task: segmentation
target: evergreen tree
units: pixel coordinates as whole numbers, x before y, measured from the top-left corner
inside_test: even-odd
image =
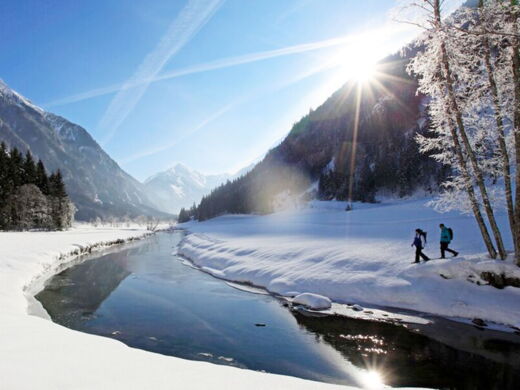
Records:
[[[6,146],[3,141],[0,145],[0,229],[5,229],[7,223],[6,206],[7,198],[9,194],[8,181],[8,169],[9,157]]]
[[[67,197],[67,195],[60,170],[58,169],[55,173],[51,175],[49,179],[50,187],[49,194],[60,199]]]
[[[44,195],[49,195],[50,191],[50,187],[49,178],[47,175],[43,162],[39,160],[36,167],[36,184],[40,190]]]
[[[54,225],[57,229],[63,229],[66,225],[65,217],[67,213],[68,207],[68,200],[67,195],[60,170],[57,170],[56,173],[52,174],[49,179],[50,187],[49,193],[51,200],[51,214]]]
[[[24,162],[23,163],[23,175],[22,180],[23,184],[36,184],[37,182],[36,166],[33,158],[32,155],[29,150],[26,153]]]
[[[0,147],[0,229],[62,229],[71,225],[75,209],[68,197],[60,170],[48,177],[44,166],[41,160],[36,164],[31,153],[27,151],[24,158],[17,148],[7,149],[5,144],[1,142]]]
[[[23,184],[23,167],[22,169],[23,162],[23,158],[21,154],[17,148],[12,148],[9,155],[7,171],[8,179],[8,184],[7,182],[8,187],[11,191],[15,188]]]
[[[190,218],[187,212],[184,208],[181,208],[181,209],[178,216],[178,221],[179,223],[183,223],[189,221]]]
[[[0,207],[2,207],[3,202],[5,202],[7,195],[7,190],[6,186],[8,177],[7,173],[8,167],[8,161],[9,157],[6,146],[3,141],[0,145]]]

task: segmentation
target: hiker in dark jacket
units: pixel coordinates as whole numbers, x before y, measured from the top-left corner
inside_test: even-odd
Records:
[[[440,224],[439,226],[441,230],[440,243],[441,258],[444,259],[445,257],[445,251],[447,251],[453,254],[453,257],[456,257],[458,254],[458,252],[448,248],[448,246],[452,240],[452,231],[451,229],[446,227],[444,224]]]
[[[416,252],[415,259],[414,263],[419,263],[421,257],[425,262],[431,259],[423,253],[422,250],[423,249],[425,244],[426,244],[426,233],[419,228],[415,230],[416,234],[413,242],[411,246],[415,246],[416,248]],[[423,241],[424,238],[424,243]]]

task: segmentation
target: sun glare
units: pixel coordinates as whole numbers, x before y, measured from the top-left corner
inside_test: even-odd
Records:
[[[377,72],[378,52],[381,50],[376,43],[370,39],[366,38],[364,39],[360,39],[356,44],[345,47],[343,51],[339,52],[336,60],[338,64],[344,80],[352,80],[361,83],[366,83],[372,80],[376,77]]]
[[[374,390],[379,389],[383,389],[385,386],[383,380],[381,376],[378,372],[374,371],[368,371],[364,373],[363,373],[361,378],[362,384],[366,389]]]
[[[375,77],[376,71],[376,66],[375,62],[367,61],[359,61],[351,65],[349,78],[358,82],[359,83],[363,83],[367,82],[371,80]]]

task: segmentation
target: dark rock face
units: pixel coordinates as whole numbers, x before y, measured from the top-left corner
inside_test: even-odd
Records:
[[[134,217],[140,215],[165,215],[155,210],[142,184],[123,171],[83,128],[59,116],[43,111],[12,90],[0,80],[0,141],[4,141],[9,147],[16,147],[22,151],[30,150],[35,157],[43,161],[47,169],[53,171],[60,169],[70,197],[78,209],[76,219],[89,220],[98,216],[104,218],[112,216],[120,217],[125,216]]]
[[[494,287],[500,289],[510,286],[520,288],[520,279],[514,277],[510,277],[504,274],[499,274],[492,272],[482,272],[480,276],[484,280]]]
[[[487,325],[485,321],[479,318],[474,318],[472,321],[472,323],[480,327],[486,327]]]

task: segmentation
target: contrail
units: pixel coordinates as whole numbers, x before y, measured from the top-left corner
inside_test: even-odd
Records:
[[[265,94],[277,91],[323,71],[338,66],[337,59],[331,58],[330,62],[325,62],[297,74],[293,74],[292,77],[288,78],[281,83],[276,85],[267,85],[232,102],[226,105],[202,121],[189,131],[173,142],[143,150],[119,161],[124,165],[135,161],[164,151],[173,148],[220,117],[227,112],[241,104]],[[266,58],[272,58],[272,55],[268,57],[264,54],[269,53],[280,52],[280,50],[292,51],[299,47],[319,44],[315,43],[293,46],[283,49],[266,52],[252,54],[208,63],[161,75],[155,80],[176,77],[181,75],[195,73],[195,70],[202,72],[203,71],[229,66],[230,63],[236,64],[247,63],[243,59],[257,58],[255,61]],[[389,46],[386,48],[391,51],[396,49]],[[381,56],[387,55],[383,51]],[[228,65],[219,66],[225,63]],[[409,29],[408,25],[405,29]]]
[[[170,58],[176,54],[209,20],[221,4],[223,0],[190,0],[169,26],[167,31],[158,44],[144,59],[134,74],[121,86],[109,105],[98,125],[98,129],[106,131],[102,144],[109,142],[128,115],[135,107],[152,81],[159,73]],[[101,92],[106,93],[107,88],[102,88],[97,90],[98,95]]]
[[[139,152],[119,161],[124,165],[133,162],[142,158],[156,154],[172,148],[176,146],[200,130],[204,128],[209,124],[217,119],[227,112],[243,103],[266,93],[276,91],[284,88],[301,80],[311,76],[323,70],[325,66],[323,65],[318,66],[295,75],[292,77],[277,85],[272,85],[266,86],[254,92],[237,99],[221,108],[206,118],[193,128],[174,141],[173,142],[150,148]]]
[[[382,33],[383,28],[368,33],[355,34],[342,37],[302,44],[295,45],[283,48],[258,52],[226,58],[171,71],[160,75],[139,80],[130,80],[122,84],[114,84],[49,102],[42,105],[46,108],[56,106],[72,103],[95,97],[104,95],[137,87],[143,84],[147,85],[153,82],[174,78],[186,75],[220,69],[269,59],[277,57],[308,52],[330,47],[345,45],[362,39],[368,35],[375,36]]]
[[[218,118],[224,114],[236,105],[238,101],[229,104],[223,107],[202,121],[188,132],[177,139],[173,142],[145,150],[140,152],[121,160],[121,164],[127,164],[134,161],[172,148],[178,144],[183,141],[191,135],[204,127]]]

